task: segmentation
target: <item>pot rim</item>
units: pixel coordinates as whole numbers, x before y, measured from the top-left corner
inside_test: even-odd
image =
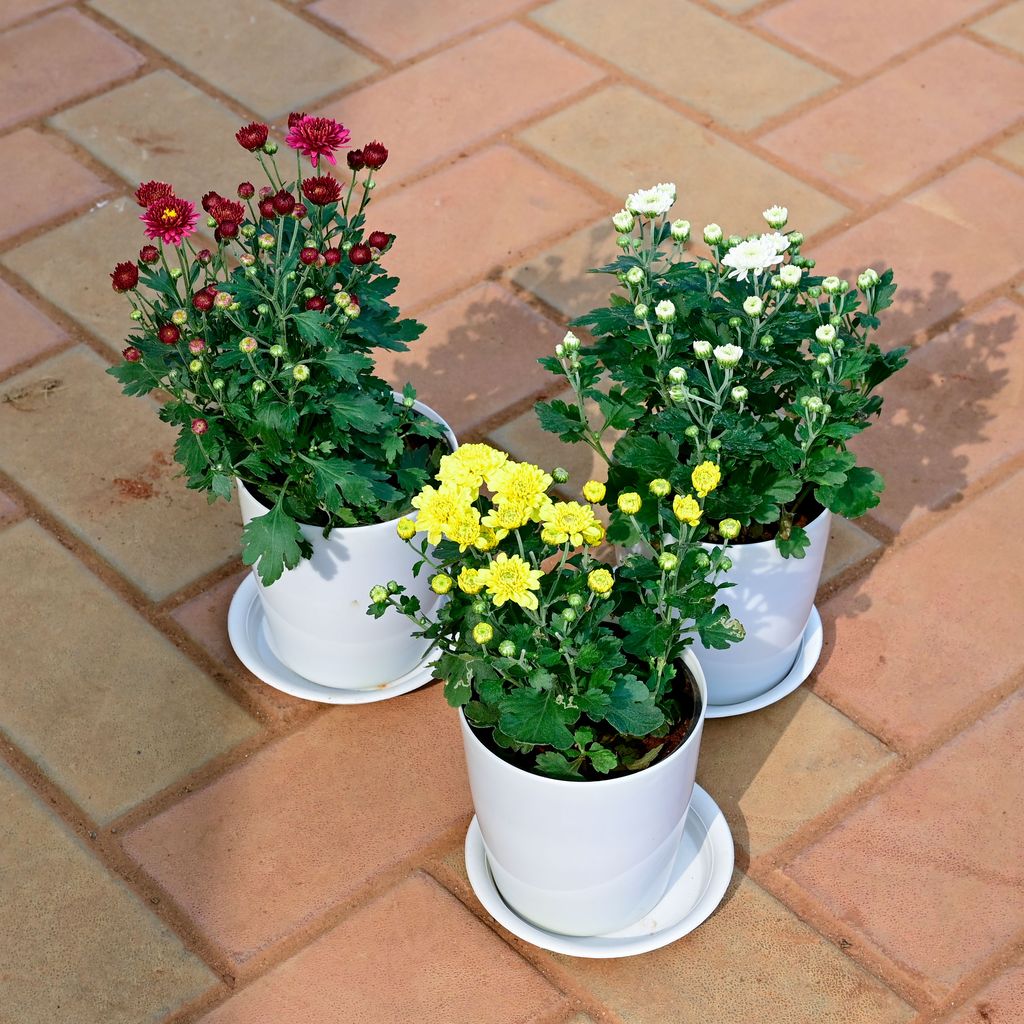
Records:
[[[731,541],[728,546],[740,549],[754,549],[768,545],[775,546],[775,537],[767,540],[756,542],[741,542]],[[819,515],[809,522],[804,529],[809,529],[819,522],[823,517],[832,515],[831,511],[827,508],[823,508]],[[705,548],[710,550],[716,547],[721,547],[722,543],[713,543],[705,541],[699,541],[700,545]]]
[[[443,426],[447,435],[446,439],[453,452],[459,447],[459,443],[449,423],[435,409],[416,399],[412,408]],[[417,511],[413,509],[388,520],[361,524],[354,526],[341,526],[332,528],[329,535],[351,533],[391,526],[403,518],[415,517]],[[244,492],[257,506],[267,512],[271,511],[261,500],[257,498],[240,477],[234,476],[235,482],[240,491]],[[322,532],[322,527],[315,524],[300,522],[299,527]],[[402,397],[401,393],[392,391],[396,400]]]
[[[701,706],[698,718],[687,738],[666,759],[632,774],[610,779],[582,780],[587,789],[597,786],[609,787],[627,784],[639,777],[652,777],[647,773],[657,773],[686,751],[699,737],[706,714],[708,703],[707,686],[703,671],[690,644],[684,652],[682,659],[693,676],[701,699]],[[522,776],[530,777],[540,783],[563,787],[581,787],[581,782],[551,778],[513,765],[490,750],[479,738],[460,707],[458,711],[463,734],[470,737],[486,754],[503,768]]]

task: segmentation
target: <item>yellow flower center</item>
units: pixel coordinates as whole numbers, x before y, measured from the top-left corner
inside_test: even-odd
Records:
[[[175,220],[178,216],[178,211],[171,208],[165,207],[162,214],[164,220]]]

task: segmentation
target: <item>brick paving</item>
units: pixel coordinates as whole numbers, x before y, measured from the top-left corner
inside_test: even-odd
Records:
[[[0,7],[0,168],[7,198],[0,219],[0,673],[0,1017],[23,1024],[253,1024],[463,1024],[1010,1024],[1024,1015],[1024,885],[1019,756],[1024,741],[1023,550],[1014,512],[1024,503],[1024,2],[1020,0],[489,0],[233,0],[155,5],[126,0],[10,0]],[[691,937],[640,959],[591,963],[546,954],[511,937],[486,916],[466,882],[460,847],[471,814],[456,726],[436,686],[383,705],[329,709],[285,697],[247,674],[226,643],[226,607],[241,575],[236,510],[184,490],[154,406],[123,398],[103,369],[116,357],[128,319],[106,273],[140,243],[130,191],[140,177],[162,176],[191,196],[248,177],[250,162],[229,138],[237,124],[299,107],[331,114],[392,147],[371,220],[399,237],[388,264],[404,278],[398,298],[430,328],[410,354],[381,361],[389,379],[411,379],[466,440],[487,438],[521,455],[590,475],[586,451],[567,451],[537,427],[530,405],[558,387],[535,363],[576,315],[604,297],[605,284],[583,274],[613,253],[607,218],[628,190],[665,180],[679,183],[677,216],[749,231],[766,205],[785,203],[821,267],[895,266],[902,287],[884,339],[915,346],[908,370],[887,384],[883,422],[857,443],[890,482],[883,504],[855,524],[836,523],[819,599],[827,647],[807,687],[755,716],[707,723],[699,778],[723,806],[737,841],[737,877],[721,909]]]

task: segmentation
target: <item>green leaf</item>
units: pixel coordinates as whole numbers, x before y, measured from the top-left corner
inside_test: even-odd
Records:
[[[570,406],[562,400],[556,400],[549,403],[540,402],[536,404],[535,410],[542,429],[547,432],[557,434],[560,438],[568,443],[580,440],[583,435],[585,424],[578,408],[574,406]]]
[[[617,680],[610,695],[610,705],[604,716],[606,721],[621,734],[635,736],[647,735],[662,725],[665,720],[664,715],[655,702],[653,694],[636,676],[628,675]]]
[[[815,450],[809,458],[805,467],[805,476],[809,481],[828,486],[841,486],[846,479],[848,470],[856,464],[856,457],[852,452],[838,451],[832,448]]]
[[[714,649],[725,649],[743,639],[745,632],[741,623],[730,615],[727,607],[719,605],[710,612],[696,619],[695,624],[702,643],[706,647]]]
[[[155,386],[152,373],[140,362],[130,362],[126,360],[107,369],[107,373],[119,380],[125,395],[132,396],[139,396],[148,394],[154,390]]]
[[[326,353],[321,357],[321,361],[335,379],[352,384],[357,384],[359,374],[373,368],[373,360],[364,354],[356,352],[336,352],[332,351]]]
[[[669,477],[678,464],[676,451],[667,443],[653,437],[644,435],[626,434],[616,445],[614,451],[615,458],[625,467],[642,471],[647,479],[658,477]]]
[[[518,742],[553,747],[557,750],[564,750],[573,746],[573,736],[567,727],[579,718],[579,709],[568,709],[557,701],[559,696],[554,690],[539,691],[527,686],[512,691],[503,698],[499,705],[499,727],[504,733]]]
[[[327,329],[328,315],[322,311],[309,310],[298,313],[292,314],[291,319],[295,324],[300,337],[307,342],[323,344],[331,338],[331,332]]]
[[[310,553],[310,545],[303,538],[297,522],[286,513],[280,502],[264,515],[255,518],[245,525],[242,535],[242,557],[245,565],[254,565],[264,585],[269,586],[281,577],[286,568],[291,569],[297,565],[304,553]]]
[[[881,493],[884,489],[884,480],[878,472],[868,467],[854,467],[848,471],[842,484],[835,486],[820,486],[815,489],[815,496],[821,504],[836,514],[852,519],[864,514],[867,510],[878,505]]]
[[[554,778],[575,781],[584,781],[584,777],[580,773],[567,759],[563,754],[550,751],[546,751],[536,756],[535,765],[539,773]]]
[[[378,403],[369,395],[352,390],[332,395],[327,404],[335,424],[341,430],[353,429],[371,434],[388,421],[392,415],[392,410]]]
[[[810,543],[809,537],[803,527],[793,527],[788,538],[784,538],[780,533],[776,538],[776,546],[780,553],[785,557],[803,558]]]
[[[614,752],[596,743],[591,746],[587,752],[588,757],[594,770],[600,774],[606,774],[618,767],[618,757]]]
[[[375,504],[381,501],[393,501],[401,497],[401,492],[389,484],[384,473],[365,463],[350,461],[339,458],[322,460],[300,455],[301,459],[312,467],[318,496],[330,511],[337,511],[343,503],[355,507]]]

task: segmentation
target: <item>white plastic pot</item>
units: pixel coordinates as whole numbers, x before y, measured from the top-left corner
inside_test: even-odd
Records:
[[[693,647],[705,675],[710,703],[715,706],[735,704],[759,696],[777,684],[788,674],[796,659],[818,588],[831,525],[831,513],[825,509],[805,529],[811,541],[803,558],[783,558],[773,540],[750,544],[731,545],[727,551],[733,566],[723,578],[736,586],[719,592],[719,599],[744,626],[746,638],[724,650],[705,648],[697,639]],[[703,544],[709,551],[714,545]]]
[[[311,544],[314,554],[283,574],[272,586],[264,586],[253,568],[266,621],[268,643],[279,661],[302,677],[322,685],[347,689],[373,689],[399,678],[414,669],[428,652],[429,642],[412,635],[414,627],[403,615],[386,615],[377,620],[366,615],[371,587],[395,579],[403,584],[409,594],[419,598],[424,612],[428,615],[441,599],[429,589],[429,574],[411,575],[419,554],[396,534],[397,518],[383,523],[333,529],[325,540],[321,526],[299,524],[303,537]],[[237,484],[243,524],[269,511],[239,480]],[[430,408],[416,401],[414,409],[445,427],[446,438],[454,451],[457,440],[445,421]]]
[[[688,648],[683,659],[697,683],[702,702],[696,726],[683,744],[663,761],[632,775],[598,781],[576,782],[546,778],[511,765],[486,748],[460,713],[468,772],[475,810],[492,876],[505,902],[523,918],[549,931],[578,936],[600,935],[627,927],[650,912],[666,892],[680,844],[693,788],[707,700],[704,678],[697,660]]]

